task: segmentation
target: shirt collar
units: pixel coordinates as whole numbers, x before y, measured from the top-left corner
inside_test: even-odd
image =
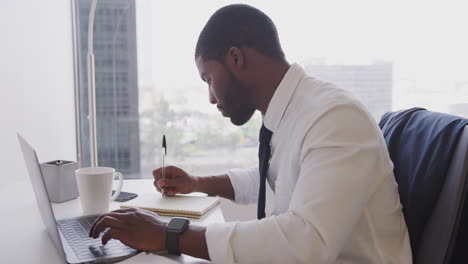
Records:
[[[274,133],[277,129],[293,94],[300,81],[303,77],[305,73],[301,66],[294,62],[290,67],[281,81],[269,103],[268,107],[264,116],[263,117],[263,122],[264,126]]]

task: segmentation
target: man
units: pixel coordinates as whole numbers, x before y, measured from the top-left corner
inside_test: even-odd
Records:
[[[247,122],[257,109],[263,114],[263,125],[260,133],[259,168],[230,170],[223,176],[194,177],[177,167],[166,167],[166,179],[160,179],[161,168],[154,171],[155,185],[158,191],[164,190],[166,195],[198,191],[227,198],[243,204],[258,203],[258,220],[212,224],[206,227],[188,225],[175,243],[177,249],[182,253],[211,260],[215,263],[412,263],[408,234],[402,212],[392,166],[381,132],[371,116],[353,95],[333,85],[308,76],[299,65],[287,63],[274,24],[263,12],[246,5],[231,5],[220,9],[211,17],[200,34],[195,53],[195,60],[201,77],[208,85],[210,103],[215,104],[224,116],[230,118],[233,124],[241,125]],[[132,209],[114,211],[99,218],[91,229],[91,235],[96,238],[105,228],[109,228],[102,238],[104,244],[113,237],[136,249],[158,251],[175,246],[166,242],[165,223],[154,213]]]

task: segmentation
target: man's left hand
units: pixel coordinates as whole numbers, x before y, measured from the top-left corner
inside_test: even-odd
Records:
[[[145,251],[161,251],[166,250],[165,241],[165,229],[166,223],[155,213],[140,209],[131,208],[127,209],[116,210],[101,216],[96,220],[90,230],[89,237],[98,238],[100,233],[105,231],[102,237],[102,242],[104,246],[110,239],[115,239],[119,240],[124,244],[135,249]]]

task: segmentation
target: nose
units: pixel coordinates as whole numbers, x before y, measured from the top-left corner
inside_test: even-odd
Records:
[[[209,93],[209,102],[212,104],[216,104],[217,102],[214,96],[210,90]]]

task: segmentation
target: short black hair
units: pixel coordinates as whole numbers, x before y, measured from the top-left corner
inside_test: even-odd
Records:
[[[254,49],[264,55],[276,59],[285,59],[284,53],[281,47],[276,27],[271,19],[264,13],[258,9],[248,5],[242,4],[233,4],[221,8],[212,15],[201,32],[196,47],[195,54],[195,58],[200,56],[205,60],[215,60],[224,65],[225,57],[229,48],[234,46],[239,48],[243,46]]]

